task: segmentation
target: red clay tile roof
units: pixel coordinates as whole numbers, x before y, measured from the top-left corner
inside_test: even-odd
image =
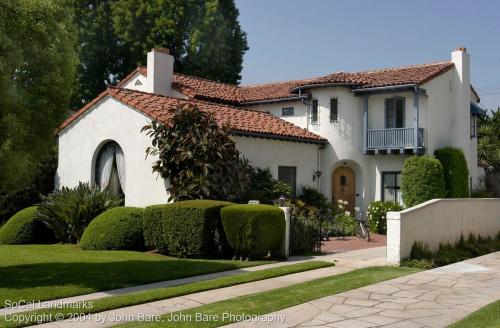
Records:
[[[361,88],[413,84],[421,85],[427,82],[451,69],[455,65],[451,62],[440,62],[438,63],[417,65],[368,71],[353,73],[339,72],[315,79],[311,82],[302,83],[301,86],[320,84],[336,83],[352,85],[355,88]]]
[[[173,88],[193,99],[199,99],[236,105],[248,102],[279,100],[297,96],[297,88],[308,88],[323,84],[339,84],[348,86],[354,89],[409,84],[423,84],[444,73],[455,65],[448,61],[435,63],[383,69],[353,73],[339,72],[316,78],[269,83],[250,86],[237,86],[175,73],[174,75]],[[140,67],[124,79],[119,85],[123,85],[125,81],[131,78],[136,71],[144,75],[148,74],[145,67]]]
[[[109,96],[142,112],[151,118],[155,119],[167,124],[171,116],[168,109],[177,107],[186,104],[191,104],[205,112],[214,114],[216,119],[219,124],[229,124],[232,133],[238,135],[245,135],[311,143],[320,144],[327,143],[327,140],[315,134],[286,121],[280,119],[268,113],[247,109],[232,107],[228,105],[197,100],[186,100],[116,87],[110,87],[90,103],[67,119],[59,128],[58,133],[74,121],[104,97]]]

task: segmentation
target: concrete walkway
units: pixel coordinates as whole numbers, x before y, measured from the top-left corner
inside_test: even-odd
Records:
[[[336,266],[307,271],[269,279],[223,288],[147,303],[103,312],[87,316],[84,320],[67,320],[38,325],[38,327],[106,327],[129,321],[144,321],[145,317],[170,313],[224,300],[283,287],[324,277],[336,275],[364,267],[385,265],[386,261],[385,252],[385,247],[315,257],[293,257],[290,261],[275,264],[276,266],[296,263],[313,260],[335,261]],[[269,268],[273,264],[265,266]]]
[[[346,328],[387,327],[394,328],[445,327],[488,304],[500,299],[500,252],[484,256],[428,271],[418,273],[326,297],[278,311],[269,315],[283,315],[285,319],[284,323],[274,323],[265,327],[281,328],[286,327],[339,327]],[[232,328],[253,327],[259,326],[250,322],[241,322],[227,326]]]

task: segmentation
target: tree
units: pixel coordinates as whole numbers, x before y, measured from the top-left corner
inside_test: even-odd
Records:
[[[478,124],[479,125],[478,142],[478,159],[480,164],[487,167],[491,166],[497,169],[500,165],[500,106],[496,111],[492,111],[492,115],[480,116]]]
[[[112,6],[113,14],[113,27],[118,38],[127,48],[130,56],[126,62],[134,66],[126,67],[127,72],[135,68],[135,64],[145,64],[146,52],[155,47],[168,47],[175,59],[175,68],[176,72],[194,75],[222,82],[235,84],[240,82],[243,56],[248,49],[246,35],[239,25],[238,18],[239,13],[233,0],[153,0],[149,1],[135,0],[120,0],[114,2]],[[114,72],[118,75],[124,72]]]
[[[22,189],[31,183],[34,172],[33,168],[50,150],[53,145],[53,134],[56,127],[66,115],[71,94],[77,60],[75,48],[75,33],[72,20],[73,14],[64,0],[45,1],[41,0],[2,0],[0,4],[0,179],[0,191],[14,191]]]
[[[404,161],[401,177],[401,185],[403,201],[406,207],[411,207],[432,199],[439,198],[444,198],[446,194],[443,167],[441,163],[438,159],[428,156],[411,156]]]
[[[113,29],[111,5],[112,0],[78,0],[73,2],[75,17],[75,23],[78,35],[78,51],[80,62],[77,71],[77,79],[75,91],[72,101],[72,107],[77,109],[95,97],[109,85],[116,84],[117,81],[122,78],[135,63],[128,63],[127,49],[123,43],[120,43]]]
[[[219,127],[213,115],[205,113],[190,105],[185,105],[169,111],[172,116],[168,125],[154,121],[144,127],[142,131],[152,138],[152,146],[146,149],[146,155],[159,157],[153,164],[153,171],[159,174],[163,178],[169,180],[170,185],[168,189],[170,196],[169,200],[207,199],[224,200],[237,200],[244,194],[250,183],[251,168],[246,159],[242,158],[228,132],[229,126]]]

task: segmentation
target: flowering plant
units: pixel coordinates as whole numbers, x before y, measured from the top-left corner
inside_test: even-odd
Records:
[[[400,211],[404,208],[402,206],[394,202],[388,201],[375,201],[370,204],[367,211],[368,217],[368,221],[371,231],[381,234],[386,234],[387,226],[386,215],[388,211]]]

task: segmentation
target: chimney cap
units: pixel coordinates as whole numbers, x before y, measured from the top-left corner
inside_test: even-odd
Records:
[[[159,48],[153,48],[152,51],[154,52],[158,52],[166,54],[170,54],[170,50],[167,48],[161,47],[157,47]]]
[[[467,52],[467,51],[466,47],[462,46],[460,47],[459,47],[454,51],[458,51]]]

